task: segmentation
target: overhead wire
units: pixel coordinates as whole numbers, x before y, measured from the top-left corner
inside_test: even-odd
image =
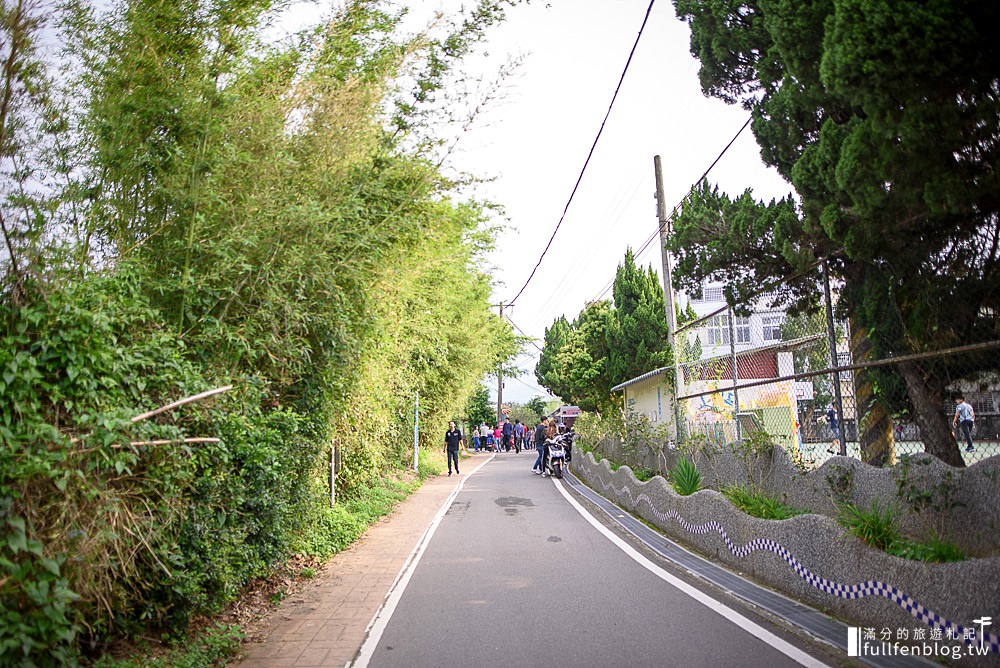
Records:
[[[534,325],[538,325],[542,319],[547,317],[551,309],[561,300],[563,289],[572,281],[577,280],[583,267],[590,266],[610,235],[619,224],[642,184],[641,174],[645,170],[641,167],[637,167],[630,180],[623,184],[603,215],[604,226],[593,237],[589,252],[576,254],[560,280],[549,292],[544,302],[535,311],[535,319],[528,322],[535,329]]]
[[[667,220],[671,221],[676,211],[682,206],[684,201],[697,185],[703,181],[726,153],[733,145],[746,128],[749,126],[752,120],[752,116],[750,116],[704,172],[687,190],[684,195],[676,205],[672,208]],[[633,253],[637,261],[641,257],[643,253],[659,235],[659,228],[655,232],[648,237],[639,250]],[[598,296],[588,302],[598,302],[613,288],[614,278],[598,293]]]
[[[514,297],[507,304],[514,304],[530,283],[550,248],[568,212],[570,206],[578,189],[604,129],[619,93],[649,18],[655,0],[650,0],[645,16],[622,73],[604,118],[594,140],[557,224],[549,240],[525,283]]]

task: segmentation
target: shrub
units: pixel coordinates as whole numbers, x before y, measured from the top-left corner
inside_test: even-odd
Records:
[[[698,491],[701,487],[701,475],[697,468],[687,457],[679,459],[669,474],[669,480],[671,485],[678,494],[685,496],[690,495]]]

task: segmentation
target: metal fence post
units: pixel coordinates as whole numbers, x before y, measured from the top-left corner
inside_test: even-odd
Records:
[[[846,443],[846,432],[844,419],[840,374],[836,369],[839,367],[839,358],[837,349],[835,324],[832,307],[832,300],[829,276],[829,269],[827,263],[824,259],[823,266],[824,288],[828,341],[830,349],[830,366],[834,369],[833,374],[834,396],[835,408],[840,426],[840,455],[846,456],[847,452]]]
[[[728,310],[730,349],[734,402],[733,415],[735,427],[735,437],[737,441],[742,440],[741,428],[738,416],[740,409],[739,396],[737,387],[738,383],[737,357],[736,352],[735,319],[735,314],[731,306]]]

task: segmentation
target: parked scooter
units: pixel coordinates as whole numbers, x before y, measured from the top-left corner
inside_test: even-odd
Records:
[[[548,447],[549,455],[545,465],[547,470],[551,476],[561,479],[566,469],[566,466],[571,457],[572,442],[575,435],[574,431],[569,431],[545,440]]]

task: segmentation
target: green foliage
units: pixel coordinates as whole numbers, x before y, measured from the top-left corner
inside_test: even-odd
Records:
[[[663,288],[658,276],[651,266],[645,269],[636,267],[633,252],[628,248],[623,264],[618,266],[613,287],[614,305],[614,317],[610,320],[607,333],[608,343],[608,373],[612,386],[653,370],[672,365],[673,359],[669,345],[669,335],[665,312]]]
[[[743,434],[743,440],[729,443],[725,446],[730,450],[745,470],[748,484],[753,492],[759,491],[769,470],[769,466],[772,461],[775,447],[773,437],[762,430]]]
[[[184,359],[182,344],[157,326],[154,313],[138,293],[134,275],[124,272],[117,278],[102,278],[80,283],[20,308],[0,303],[0,366],[4,371],[0,388],[0,510],[6,540],[0,542],[0,593],[9,623],[0,626],[0,645],[24,651],[29,662],[45,655],[71,661],[71,643],[84,625],[101,630],[110,621],[108,613],[141,588],[137,582],[158,559],[152,546],[169,533],[176,518],[176,490],[186,484],[194,473],[186,450],[177,446],[131,446],[132,441],[174,440],[199,423],[189,415],[132,423],[127,417],[205,388],[192,365]],[[154,520],[148,512],[155,507],[162,515]]]
[[[226,626],[222,624],[215,624],[193,638],[184,638],[182,642],[178,642],[167,654],[151,658],[147,657],[117,661],[109,659],[103,659],[94,664],[95,668],[203,668],[210,666],[222,665],[239,651],[244,635],[238,626]]]
[[[325,555],[342,548],[411,487],[381,483],[409,457],[413,397],[420,393],[422,435],[438,443],[441,426],[458,413],[482,378],[515,355],[520,343],[507,323],[490,322],[490,278],[475,268],[493,240],[488,204],[464,200],[433,154],[433,102],[456,62],[502,15],[506,2],[482,1],[441,35],[408,37],[397,31],[401,18],[374,0],[349,1],[322,24],[279,46],[265,44],[266,22],[277,7],[269,0],[233,5],[122,0],[105,9],[69,1],[54,12],[75,68],[53,77],[18,39],[4,73],[13,99],[3,108],[4,152],[19,169],[3,173],[7,256],[0,264],[0,606],[0,652],[21,652],[22,663],[73,665],[81,639],[93,648],[151,626],[178,636],[193,616],[219,610],[252,578],[265,574],[294,550]],[[221,385],[235,386],[226,394],[133,423],[140,413]],[[329,447],[335,441],[344,455],[336,492],[346,508],[326,510]],[[1,42],[27,33],[38,19],[4,11]],[[396,89],[403,80],[416,85],[410,99]],[[20,121],[33,118],[32,137]],[[183,443],[194,436],[219,441]]]
[[[372,486],[353,490],[347,500],[332,507],[318,498],[310,509],[310,520],[305,530],[299,534],[292,547],[293,551],[324,559],[343,550],[356,540],[378,519],[388,514],[397,503],[408,496],[416,487],[418,483],[395,479],[380,479]]]
[[[620,414],[613,413],[609,414],[582,412],[574,422],[574,430],[578,436],[573,446],[592,451],[598,459],[607,458],[610,453],[610,446],[620,441],[623,430]]]
[[[838,520],[854,535],[870,546],[883,550],[889,550],[899,543],[901,536],[896,525],[896,516],[892,508],[887,506],[884,510],[880,509],[876,498],[868,511],[851,504],[845,504],[841,506],[841,514]]]
[[[479,385],[474,390],[467,403],[464,415],[467,423],[470,427],[477,426],[482,423],[490,424],[495,420],[496,412],[496,408],[490,400],[489,391],[485,386]]]
[[[570,325],[562,315],[554,321],[551,328],[546,329],[545,344],[536,369],[536,376],[541,384],[567,402],[577,405],[583,410],[594,412],[608,404],[610,397],[609,391],[611,386],[607,370],[608,358],[607,333],[612,311],[610,303],[606,301],[588,303],[584,309]]]
[[[947,532],[947,521],[950,513],[965,505],[957,497],[960,490],[952,471],[947,470],[933,486],[927,479],[926,475],[920,475],[921,470],[926,470],[932,460],[926,458],[917,458],[907,455],[902,455],[899,462],[899,474],[897,480],[897,495],[905,504],[908,511],[918,516],[924,526],[924,531],[930,544],[941,544]]]
[[[902,540],[895,550],[889,552],[899,557],[933,563],[943,563],[964,561],[968,556],[964,550],[946,538],[932,533],[923,540],[919,541]]]
[[[691,286],[710,276],[729,283],[731,303],[742,302],[778,280],[784,281],[776,301],[795,310],[816,310],[819,280],[817,259],[826,258],[831,272],[844,281],[839,308],[855,332],[865,331],[875,357],[897,356],[995,340],[1000,312],[995,286],[1000,268],[1000,246],[996,245],[1000,207],[991,180],[1000,160],[992,145],[1000,101],[992,92],[996,75],[992,28],[1000,17],[997,6],[955,2],[886,4],[855,0],[727,3],[675,0],[677,15],[691,25],[691,50],[701,62],[700,81],[706,94],[742,104],[753,113],[753,128],[765,160],[794,185],[801,201],[755,202],[749,190],[733,200],[704,184],[693,192],[675,219],[671,250],[678,255],[678,284]],[[858,374],[865,386],[890,388],[876,397],[887,412],[914,411],[929,451],[956,467],[964,465],[940,409],[947,385],[974,368],[998,368],[998,356],[991,354],[973,363],[958,356],[898,365],[886,373]]]
[[[678,494],[685,496],[693,494],[701,488],[701,475],[694,463],[686,457],[681,457],[669,472],[669,480],[671,485]]]
[[[633,254],[629,248],[623,264],[618,267],[614,283],[614,307],[607,301],[588,303],[571,325],[562,315],[546,330],[544,344],[535,373],[539,383],[557,395],[586,411],[611,410],[610,388],[619,383],[657,368],[672,364],[673,357],[669,346],[662,287],[655,271],[636,267]]]
[[[841,513],[838,519],[850,532],[869,545],[898,557],[929,562],[952,562],[961,561],[967,558],[965,552],[951,541],[933,530],[922,540],[913,540],[905,536],[898,530],[895,513],[890,507],[880,510],[877,498],[869,510],[863,510],[851,504],[841,504]]]
[[[784,520],[798,515],[807,514],[809,511],[788,506],[757,491],[739,486],[732,485],[721,489],[722,494],[739,509],[752,516],[769,520]]]
[[[633,470],[633,473],[638,481],[646,482],[659,475],[657,471],[653,469],[645,467],[638,467]]]
[[[557,396],[569,397],[570,387],[564,377],[565,371],[557,364],[557,357],[560,351],[569,341],[573,334],[572,328],[565,316],[561,315],[553,321],[551,327],[545,328],[543,346],[535,371],[535,376],[538,382]]]

